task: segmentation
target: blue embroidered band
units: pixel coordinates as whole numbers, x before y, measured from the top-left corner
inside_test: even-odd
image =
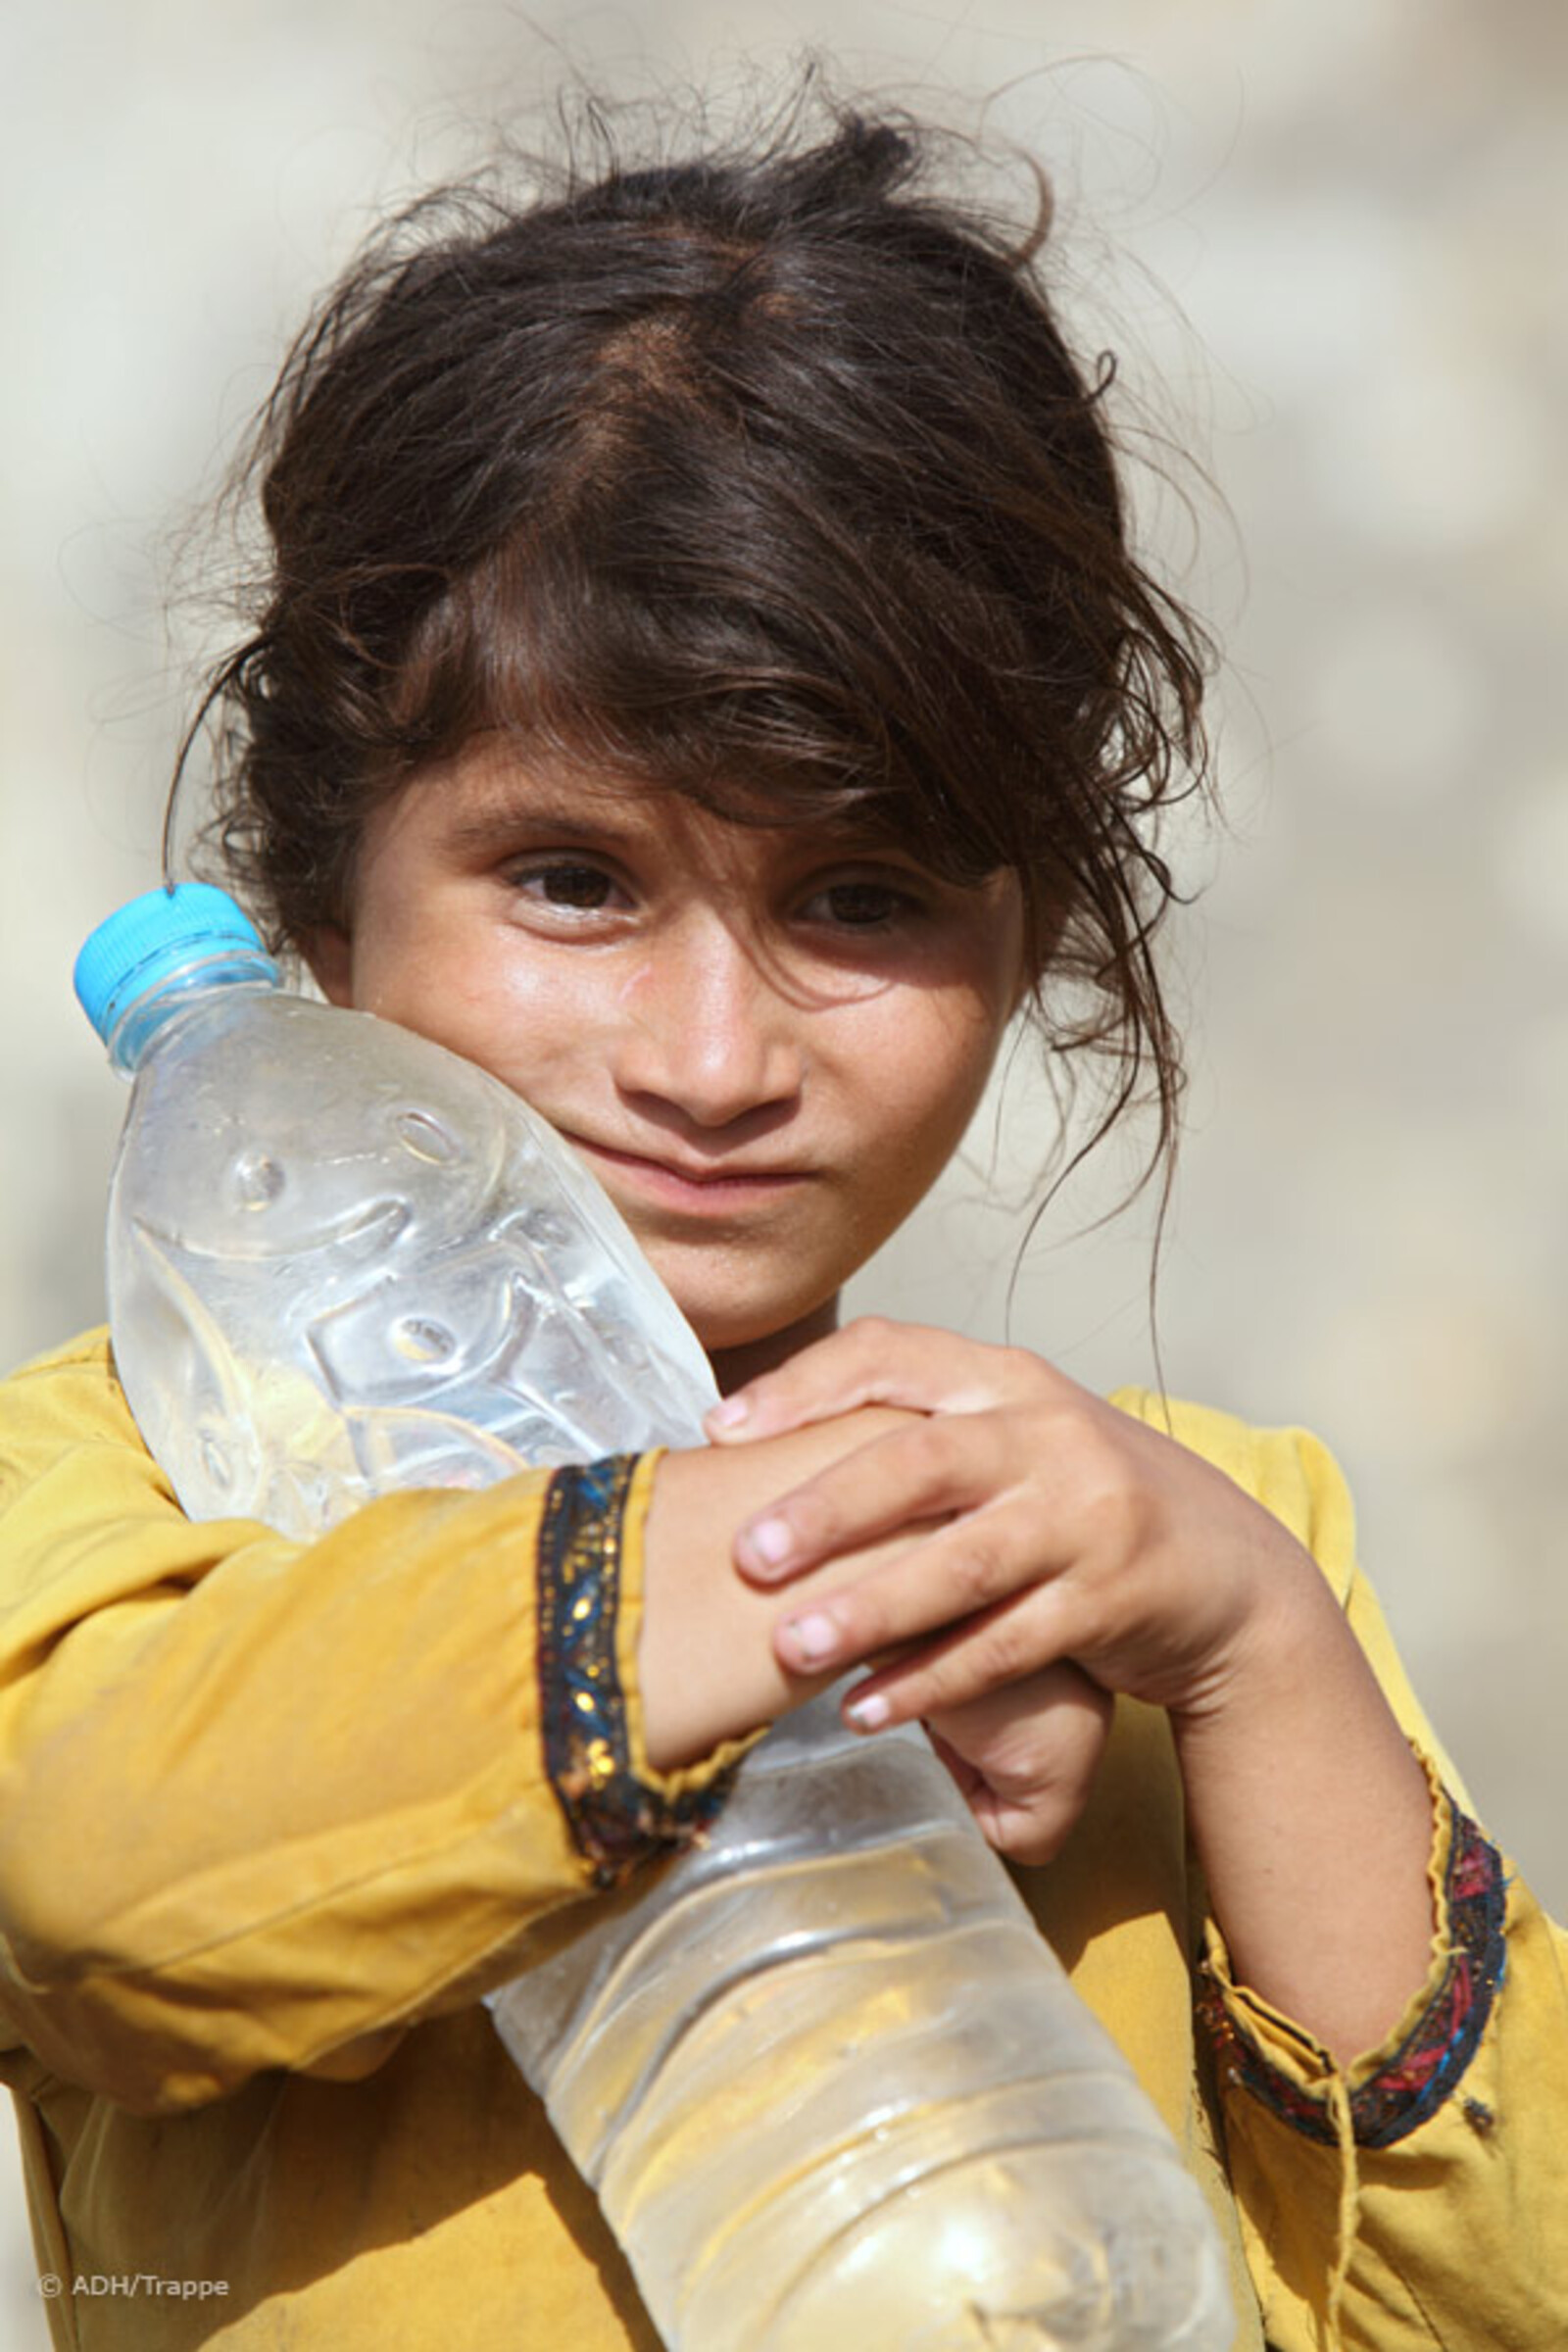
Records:
[[[537,1550],[538,1668],[546,1768],[575,1843],[594,1868],[594,1885],[605,1889],[620,1883],[638,1863],[660,1849],[690,1844],[722,1807],[733,1774],[668,1800],[632,1770],[616,1653],[623,1519],[639,1456],[632,1453],[557,1470],[547,1492]]]
[[[1421,2125],[1453,2092],[1477,2047],[1505,1972],[1506,1948],[1503,1928],[1507,1891],[1500,1857],[1479,1829],[1445,1791],[1450,1830],[1443,1888],[1450,1951],[1440,1984],[1409,2034],[1381,2069],[1351,2094],[1349,2103],[1356,2145],[1375,2148],[1392,2144]],[[1320,2100],[1272,2066],[1234,2024],[1218,1984],[1208,1982],[1198,2002],[1222,2071],[1306,2136],[1332,2145],[1336,2133]]]

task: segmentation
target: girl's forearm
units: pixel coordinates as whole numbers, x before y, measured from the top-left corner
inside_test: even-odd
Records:
[[[896,1409],[864,1408],[743,1447],[671,1452],[660,1463],[654,1481],[645,1535],[644,1614],[639,1646],[645,1750],[655,1769],[670,1769],[703,1755],[724,1739],[745,1735],[795,1706],[842,1673],[842,1664],[813,1679],[786,1674],[775,1653],[773,1633],[783,1607],[800,1608],[817,1587],[837,1586],[908,1541],[905,1535],[842,1555],[791,1583],[787,1602],[777,1590],[751,1586],[736,1571],[732,1549],[735,1532],[754,1512],[815,1471],[912,1417]]]
[[[1237,1979],[1308,2031],[1344,2065],[1384,2039],[1425,1979],[1436,1926],[1427,1869],[1432,1834],[1429,1786],[1353,1635],[1327,1591],[1304,1582],[1254,1646],[1247,1671],[1200,1712],[1171,1714],[1194,1839]]]

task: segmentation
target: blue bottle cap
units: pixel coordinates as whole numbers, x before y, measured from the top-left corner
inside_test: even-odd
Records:
[[[256,928],[231,897],[218,887],[193,883],[150,892],[127,903],[97,927],[84,942],[74,965],[74,982],[78,1000],[100,1037],[108,1041],[127,1004],[179,967],[238,949],[270,960]]]

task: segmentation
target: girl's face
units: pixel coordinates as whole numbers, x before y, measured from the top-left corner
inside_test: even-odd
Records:
[[[319,932],[304,944],[327,997],[402,1023],[478,1062],[524,1098],[586,1158],[731,1386],[832,1326],[840,1288],[913,1208],[961,1139],[1024,983],[1020,896],[1010,874],[969,890],[939,881],[884,839],[796,828],[759,830],[728,823],[678,798],[549,766],[494,736],[481,738],[373,812],[361,844],[350,929]]]

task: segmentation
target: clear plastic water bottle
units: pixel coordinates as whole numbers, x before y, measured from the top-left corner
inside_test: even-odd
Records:
[[[866,1741],[844,1732],[831,1695],[793,1716],[754,1751],[709,1841],[614,1894],[545,1922],[526,1972],[489,2000],[501,2033],[616,2230],[668,2352],[1228,2352],[1232,2328],[1217,2239],[1196,2184],[1118,2051],[1083,2008],[924,1737],[913,1729]],[[110,1194],[109,1293],[117,1364],[142,1433],[192,1517],[251,1515],[306,1539],[377,1493],[413,1483],[480,1486],[520,1468],[701,1439],[700,1416],[715,1393],[702,1349],[594,1179],[515,1096],[480,1070],[401,1028],[286,994],[252,926],[222,892],[188,886],[131,903],[91,937],[77,962],[77,993],[134,1090]]]

